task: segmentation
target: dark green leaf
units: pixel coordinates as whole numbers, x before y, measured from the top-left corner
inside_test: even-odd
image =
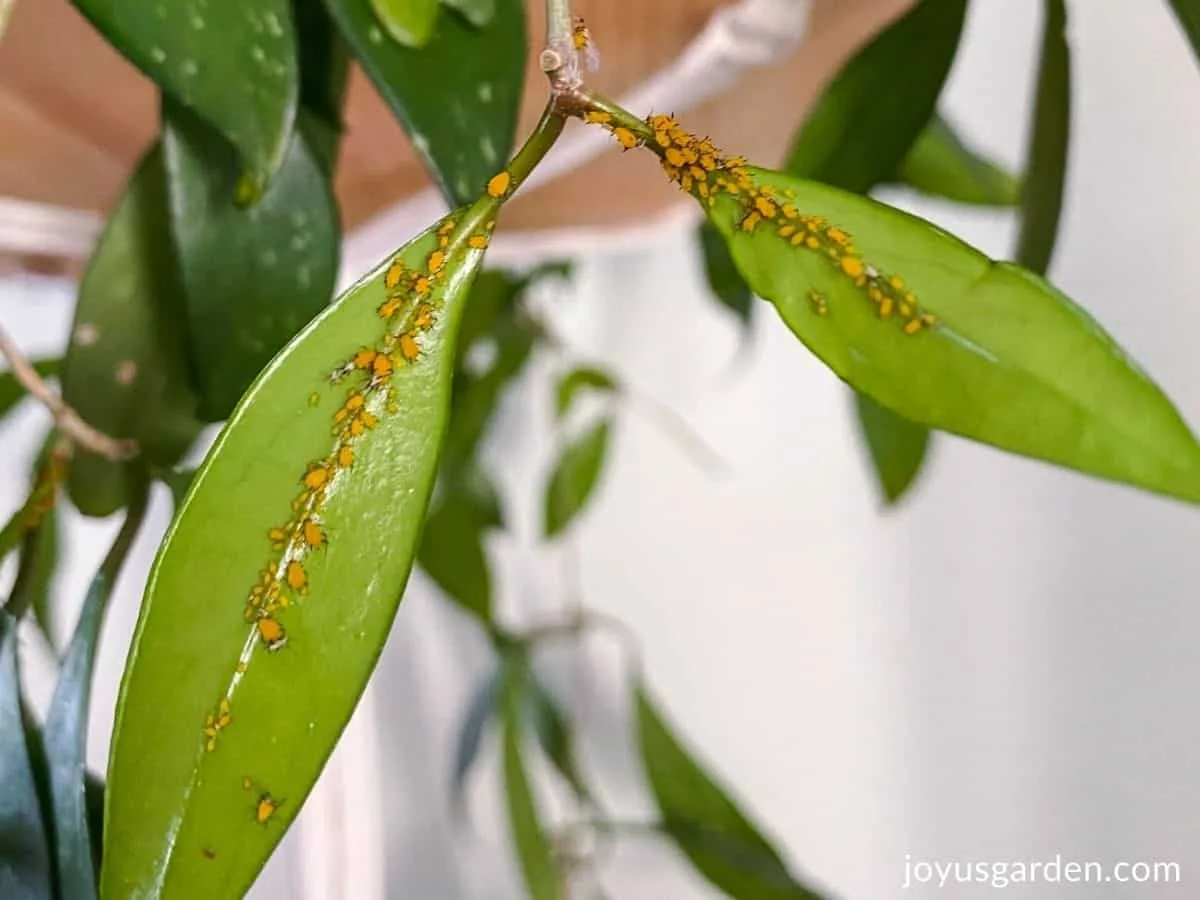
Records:
[[[910,488],[920,472],[925,459],[929,435],[928,429],[894,413],[863,394],[855,392],[858,419],[886,503],[895,505]]]
[[[452,491],[443,496],[428,517],[421,539],[418,560],[422,568],[453,601],[470,614],[477,616],[484,624],[491,623],[491,581],[482,539],[487,511],[478,509],[470,495],[460,491]]]
[[[484,470],[477,465],[466,470],[455,483],[455,490],[461,491],[467,495],[477,514],[480,524],[486,528],[503,528],[505,523],[502,501],[493,482]]]
[[[495,17],[497,0],[442,0],[443,5],[455,9],[474,26],[479,27],[486,26]]]
[[[96,872],[93,857],[93,839],[90,833],[86,788],[86,744],[93,669],[104,613],[115,582],[141,525],[147,499],[147,488],[144,484],[132,490],[125,522],[89,588],[74,635],[65,655],[48,713],[43,735],[44,746],[50,770],[50,783],[54,814],[58,883],[64,896],[81,900],[97,896]]]
[[[461,812],[464,806],[463,799],[466,780],[477,757],[487,725],[496,711],[508,673],[509,663],[504,658],[487,679],[479,685],[466,710],[458,734],[451,785],[451,795],[455,809]]]
[[[38,792],[31,764],[22,712],[17,657],[17,619],[0,609],[0,897],[34,900],[52,900],[51,860]]]
[[[524,680],[524,698],[535,733],[544,752],[578,797],[585,798],[589,793],[576,764],[573,735],[566,717],[556,698],[548,691],[530,668]]]
[[[484,201],[416,237],[345,292],[277,355],[234,411],[197,473],[155,559],[122,684],[109,767],[102,896],[148,896],[241,897],[293,822],[362,695],[389,632],[408,579],[433,488],[447,419],[459,318],[484,253],[468,245],[495,216],[497,203]],[[443,263],[427,283],[423,274],[435,249],[444,253]]]
[[[568,444],[558,461],[547,486],[544,507],[544,533],[547,538],[552,538],[564,530],[585,507],[598,483],[607,452],[610,433],[610,422],[606,419],[596,424],[581,437]]]
[[[390,36],[394,40],[407,47],[420,48],[427,44],[432,35],[439,8],[439,0],[369,0],[378,22]]]
[[[1170,4],[1174,10],[1186,35],[1192,46],[1194,52],[1200,59],[1200,0],[1169,0]]]
[[[1039,274],[1045,274],[1052,258],[1061,214],[1070,135],[1070,53],[1066,33],[1066,9],[1063,0],[1044,0],[1045,17],[1036,102],[1021,203],[1021,229],[1017,244],[1016,260],[1029,270]]]
[[[608,373],[595,367],[579,367],[566,374],[559,383],[556,396],[556,414],[561,419],[570,409],[576,396],[581,390],[588,389],[603,392],[611,392],[618,389],[617,381]]]
[[[87,422],[112,437],[137,439],[148,462],[172,464],[188,447],[201,427],[194,417],[195,399],[189,386],[182,330],[184,311],[173,263],[161,152],[156,148],[141,161],[94,251],[80,285],[72,333],[61,375],[63,398]],[[69,484],[70,498],[85,516],[108,516],[125,503],[126,478],[121,465],[81,451],[73,459]]]
[[[641,753],[646,775],[663,819],[663,830],[671,836],[699,873],[735,900],[814,900],[818,895],[793,879],[780,855],[674,735],[643,689],[637,692],[637,714]]]
[[[143,0],[73,0],[75,4],[119,51],[152,78],[166,93],[207,120],[237,148],[248,169],[244,200],[254,199],[284,160],[291,136],[298,95],[296,45],[290,0],[210,3],[206,0],[178,0],[154,3]]]
[[[559,876],[549,841],[541,826],[535,801],[529,785],[522,754],[521,701],[520,686],[511,679],[505,689],[504,718],[504,762],[505,786],[511,835],[530,900],[560,900]]]
[[[0,563],[14,549],[23,543],[29,535],[39,529],[48,513],[54,508],[70,461],[70,451],[65,445],[56,445],[52,452],[43,451],[39,458],[30,492],[23,504],[10,518],[0,531]],[[17,603],[8,610],[18,617],[28,609],[22,602],[25,597],[14,591],[12,598]]]
[[[5,416],[25,397],[25,390],[17,381],[12,372],[0,372],[0,419]],[[32,362],[33,367],[43,379],[48,379],[57,376],[62,361],[57,358],[36,360]]]
[[[707,220],[699,227],[698,232],[707,278],[712,294],[737,317],[743,326],[748,325],[751,319],[753,296],[733,262],[723,239],[718,231]]]
[[[352,52],[338,31],[321,0],[292,0],[300,56],[300,111],[298,115],[298,127],[303,130],[328,179],[332,177],[336,164],[341,137],[344,129],[343,110]]]
[[[225,419],[252,381],[277,351],[330,301],[337,272],[340,238],[337,209],[328,184],[303,130],[296,131],[282,168],[261,200],[251,209],[240,208],[230,199],[238,174],[232,149],[215,131],[184,109],[169,104],[164,107],[164,151],[173,237],[177,246],[189,328],[190,354],[200,396],[200,415],[209,422]]]
[[[925,129],[912,147],[897,171],[895,181],[930,196],[939,197],[959,203],[986,206],[1014,206],[1019,202],[1020,185],[1017,179],[998,164],[966,145],[948,122],[937,115]]]
[[[794,141],[785,168],[789,173],[859,193],[865,193],[892,176],[934,114],[936,103],[958,47],[967,5],[966,0],[922,0],[851,59],[825,90]]]
[[[419,50],[409,49],[387,39],[372,10],[369,0],[325,0],[327,6],[373,82],[407,131],[435,181],[453,206],[479,194],[492,176],[504,166],[514,138],[525,69],[526,36],[523,0],[497,0],[496,16],[487,28],[475,29],[457,16],[440,15],[431,41]]]
[[[14,616],[20,617],[27,610],[32,610],[34,618],[44,635],[51,637],[52,605],[52,590],[60,543],[60,526],[57,506],[52,506],[34,529],[26,533],[20,549],[18,567],[7,608]]]
[[[171,492],[173,504],[176,510],[182,505],[196,473],[196,469],[170,469],[159,474],[159,478],[166,484]]]

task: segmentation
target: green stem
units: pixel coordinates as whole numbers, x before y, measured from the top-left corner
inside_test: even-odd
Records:
[[[579,115],[589,111],[602,112],[609,114],[612,118],[612,123],[617,126],[622,126],[628,129],[651,147],[655,146],[653,140],[654,134],[647,122],[625,109],[615,102],[599,94],[590,93]]]

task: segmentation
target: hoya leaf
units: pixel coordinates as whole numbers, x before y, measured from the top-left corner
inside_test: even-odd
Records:
[[[1200,58],[1200,0],[1169,0],[1170,4],[1174,11],[1197,57]]]
[[[735,199],[723,192],[709,213],[730,242],[733,256],[755,293],[772,302],[795,334],[841,378],[882,405],[910,419],[1014,452],[1190,501],[1200,501],[1200,447],[1182,417],[1159,388],[1088,314],[1044,280],[1013,264],[995,262],[919,218],[833,188],[747,167],[738,176],[751,186]],[[764,206],[773,216],[746,213],[748,201]]]
[[[577,766],[571,727],[563,710],[557,700],[548,690],[530,667],[524,680],[524,699],[534,731],[544,752],[578,797],[586,798],[589,793]]]
[[[407,47],[419,48],[427,44],[432,35],[439,8],[439,0],[369,0],[378,22],[392,39]]]
[[[93,669],[103,617],[116,580],[143,520],[148,493],[145,483],[131,488],[131,499],[123,525],[90,586],[72,639],[64,658],[49,709],[43,735],[52,801],[59,890],[65,896],[82,900],[96,897],[97,884],[88,811],[86,777],[86,748]]]
[[[426,231],[344,293],[276,356],[241,400],[196,475],[153,564],[121,690],[109,773],[102,892],[109,897],[138,895],[241,896],[295,818],[365,687],[388,633],[413,562],[435,476],[449,400],[455,334],[496,205],[487,201]]]
[[[440,15],[433,37],[421,50],[407,48],[387,38],[368,0],[325,0],[326,6],[355,51],[359,61],[406,130],[432,177],[453,206],[479,194],[492,176],[502,167],[514,139],[525,68],[526,38],[523,0],[497,0],[496,15],[486,28],[474,28],[458,16]]]
[[[871,455],[881,491],[886,504],[896,504],[912,486],[924,464],[929,437],[928,429],[890,411],[863,394],[855,392],[858,420],[868,450]]]
[[[707,773],[675,735],[644,689],[637,693],[637,722],[641,756],[651,790],[661,814],[663,831],[670,836],[699,873],[732,898],[739,900],[816,900],[818,895],[794,879],[778,852],[744,814],[711,775]]]
[[[340,34],[320,0],[307,0],[293,5],[300,63],[300,107],[297,118],[297,127],[303,131],[312,150],[321,164],[328,180],[335,170],[343,130],[343,114],[352,52]]]
[[[48,846],[40,799],[31,763],[22,711],[17,655],[17,619],[0,608],[0,896],[36,900],[50,900],[55,896],[52,892],[51,852]]]
[[[1045,16],[1037,92],[1024,185],[1021,197],[1021,228],[1017,243],[1016,260],[1031,271],[1045,275],[1052,258],[1061,215],[1070,136],[1070,51],[1066,36],[1067,16],[1064,0],[1044,0]]]
[[[545,493],[544,512],[544,536],[553,538],[565,529],[585,507],[599,481],[607,453],[611,427],[609,420],[604,419],[593,426],[582,436],[570,442],[563,451],[552,473]]]
[[[75,5],[121,53],[155,81],[165,93],[206,119],[236,147],[247,169],[242,199],[254,200],[284,160],[290,140],[297,105],[298,79],[296,45],[290,0],[210,3],[206,0],[151,3],[140,0],[74,0]]]
[[[53,504],[46,512],[37,526],[27,532],[20,548],[18,568],[7,607],[12,614],[19,617],[26,610],[31,610],[34,618],[44,635],[51,636],[52,591],[61,540],[61,529],[57,506]]]
[[[580,391],[587,389],[610,394],[618,389],[618,385],[613,376],[601,369],[594,367],[586,366],[576,368],[567,373],[560,381],[556,393],[556,414],[560,419],[567,414]]]
[[[249,209],[237,206],[230,197],[239,172],[230,147],[215,131],[186,110],[170,104],[164,108],[163,150],[166,164],[172,235],[178,250],[179,269],[184,291],[192,368],[195,372],[202,419],[215,422],[226,418],[263,366],[331,299],[338,266],[340,235],[337,209],[327,181],[303,130],[296,131],[281,169],[260,201]]]
[[[184,348],[183,311],[170,242],[161,150],[156,147],[144,158],[132,176],[91,257],[79,288],[70,343],[63,364],[61,376],[63,398],[88,423],[111,437],[137,439],[144,457],[152,463],[171,464],[188,448],[201,427],[194,417],[195,399],[190,387]],[[86,516],[108,516],[125,503],[126,480],[122,465],[82,451],[74,456],[68,488],[71,499]]]
[[[735,315],[743,327],[749,324],[752,311],[753,295],[733,263],[722,236],[710,223],[706,222],[699,227],[698,232],[707,279],[713,296]]]
[[[0,418],[6,416],[25,396],[25,389],[16,379],[15,375],[11,371],[0,372]],[[32,361],[33,368],[42,378],[46,379],[57,376],[62,361],[57,358],[48,358]]]
[[[895,181],[924,194],[964,204],[1005,207],[1017,205],[1020,197],[1020,185],[1017,179],[1000,165],[968,146],[945,118],[936,115],[914,144],[896,172]]]
[[[491,675],[479,685],[466,710],[458,734],[451,783],[451,792],[454,808],[460,812],[464,809],[463,797],[467,779],[478,755],[487,726],[496,712],[503,695],[503,688],[508,676],[508,660],[504,657]]]
[[[863,194],[893,175],[931,118],[960,41],[968,0],[922,0],[878,35],[843,67],[819,99],[795,138],[785,168],[790,173]]]
[[[561,896],[558,873],[550,843],[542,827],[523,761],[520,686],[510,677],[504,703],[503,736],[503,755],[505,786],[511,836],[530,900],[558,900]]]
[[[444,5],[456,10],[469,22],[476,27],[486,26],[492,20],[496,13],[497,0],[442,0]]]
[[[486,624],[492,620],[490,571],[482,540],[488,512],[478,508],[470,495],[455,489],[442,496],[428,517],[422,536],[418,556],[421,567],[456,604]]]

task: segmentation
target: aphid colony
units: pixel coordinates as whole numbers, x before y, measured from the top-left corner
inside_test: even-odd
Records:
[[[741,157],[725,157],[708,138],[699,138],[682,128],[673,115],[651,115],[645,122],[652,137],[644,139],[632,129],[617,123],[609,112],[593,110],[584,114],[585,121],[606,127],[623,148],[629,149],[644,144],[659,156],[661,167],[673,183],[711,207],[722,192],[738,201],[742,211],[737,227],[746,234],[768,229],[792,247],[818,253],[854,283],[873,303],[881,319],[897,318],[905,334],[912,335],[937,323],[933,315],[921,311],[916,298],[898,275],[888,276],[863,260],[846,231],[822,217],[800,213],[789,189],[777,190],[774,185],[758,183]],[[829,312],[823,295],[809,296],[814,313],[824,318]]]
[[[377,426],[379,415],[399,412],[391,377],[399,367],[416,362],[421,356],[423,335],[434,326],[438,310],[433,291],[447,264],[448,247],[457,222],[449,218],[437,230],[437,247],[430,252],[422,269],[411,270],[397,257],[385,272],[384,283],[387,293],[376,312],[384,324],[383,337],[375,347],[362,347],[330,374],[331,384],[350,383],[346,398],[332,416],[332,448],[326,457],[310,463],[300,480],[301,489],[291,504],[292,515],[284,525],[268,530],[267,537],[275,556],[266,565],[246,597],[243,618],[253,626],[256,640],[272,653],[286,646],[288,637],[280,616],[292,603],[307,594],[309,585],[308,560],[327,546],[329,537],[322,518],[327,495],[338,474],[354,467],[357,441]],[[203,730],[206,751],[215,751],[219,735],[232,721],[229,698],[223,698],[214,712],[206,714]],[[467,243],[472,249],[485,249],[492,223],[487,224],[486,231],[468,236]],[[256,817],[262,822],[267,819],[261,806]],[[238,666],[239,674],[245,671],[245,654]]]

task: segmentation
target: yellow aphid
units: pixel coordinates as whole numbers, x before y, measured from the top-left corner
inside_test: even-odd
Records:
[[[806,232],[802,231],[797,231],[790,239],[790,244],[793,246],[800,247],[806,243],[808,236]]]
[[[774,218],[777,212],[777,207],[775,203],[762,194],[754,198],[755,209],[765,218]]]
[[[293,590],[302,591],[307,587],[307,576],[303,566],[297,561],[293,560],[288,563],[286,570],[286,580],[288,584]]]
[[[669,147],[664,154],[664,159],[671,165],[677,167],[681,167],[685,165],[685,160],[683,156],[682,151],[674,147]]]
[[[638,138],[631,129],[621,126],[617,126],[613,131],[614,136],[621,145],[626,149],[631,149],[637,146],[639,142]]]
[[[320,400],[320,395],[316,392],[314,392],[309,395],[308,400],[308,404],[311,406],[315,406],[319,404]]]
[[[417,310],[416,315],[413,321],[414,327],[424,330],[430,329],[434,322],[434,310],[432,306],[428,304],[422,304]]]
[[[273,528],[268,531],[268,536],[269,540],[272,544],[277,545],[284,543],[287,539],[287,534],[283,529]]]
[[[349,432],[352,437],[359,437],[367,430],[366,427],[363,416],[356,416],[351,422],[349,428]]]
[[[399,341],[400,352],[403,358],[410,363],[416,361],[420,355],[420,348],[412,334],[406,332],[400,336]]]
[[[390,358],[384,354],[377,354],[374,359],[372,365],[372,370],[374,378],[380,380],[387,378],[392,374],[393,368],[392,362]]]
[[[816,236],[812,235],[808,235],[805,242],[807,247],[811,249],[817,249],[819,246],[819,241]]]
[[[759,212],[755,211],[746,215],[741,221],[740,226],[743,231],[748,233],[753,231],[761,221],[762,217]]]
[[[273,798],[269,793],[263,793],[259,798],[256,804],[255,811],[255,819],[258,824],[262,825],[266,825],[275,814],[280,803]]]
[[[414,292],[421,296],[429,295],[431,288],[431,281],[429,277],[422,275],[415,280],[413,286]]]
[[[884,298],[880,303],[879,314],[881,318],[888,318],[892,313],[894,305],[893,299],[889,296]]]
[[[400,284],[404,273],[404,265],[400,260],[396,260],[389,268],[385,276],[385,285],[388,290],[392,290]]]
[[[659,129],[655,131],[655,140],[658,145],[663,148],[668,148],[671,144],[671,139],[668,131],[664,129]]]
[[[486,235],[473,235],[468,238],[468,245],[471,249],[482,250],[487,248],[489,243],[487,236]]]
[[[446,255],[444,251],[439,249],[432,252],[428,258],[427,263],[428,272],[435,274],[441,270],[445,263]]]
[[[445,236],[449,234],[454,230],[456,223],[454,219],[447,219],[438,227],[437,234],[440,236]]]
[[[345,404],[345,409],[352,412],[362,408],[365,402],[364,396],[360,393],[355,392],[349,396]]]
[[[795,226],[791,225],[782,225],[777,230],[778,235],[785,238],[788,238],[795,234],[796,230]]]
[[[924,323],[922,319],[918,318],[913,318],[906,323],[903,329],[905,334],[910,335],[914,335],[923,327]]]
[[[266,645],[269,650],[274,651],[283,647],[287,640],[283,627],[277,620],[269,616],[263,616],[257,620],[256,627],[260,638]]]
[[[311,465],[303,479],[304,485],[311,490],[318,490],[325,486],[328,482],[331,474],[329,467],[322,463]]]
[[[337,465],[341,468],[348,468],[352,465],[354,457],[353,450],[349,445],[343,445],[338,449],[337,456]]]
[[[354,367],[360,369],[365,369],[370,367],[378,355],[376,351],[369,349],[364,349],[357,352],[352,361]]]
[[[487,192],[490,197],[497,199],[506,195],[511,185],[511,174],[506,170],[497,174],[490,179],[487,186]]]
[[[799,213],[798,209],[792,204],[786,203],[781,206],[781,211],[784,216],[789,219],[794,219],[798,217]]]
[[[592,124],[604,125],[609,123],[612,119],[611,114],[605,111],[597,110],[589,110],[584,115],[585,122]]]
[[[855,257],[847,256],[842,258],[841,263],[842,270],[848,275],[853,278],[858,278],[862,276],[865,270],[862,261]]]
[[[362,422],[364,427],[368,430],[374,429],[377,423],[377,417],[368,411],[364,410],[359,416],[357,420]]]
[[[903,291],[905,288],[905,283],[901,277],[893,275],[889,280],[889,284],[897,291]]]
[[[849,243],[850,237],[842,230],[836,227],[828,229],[827,234],[830,240],[842,246],[846,246]]]
[[[400,309],[403,303],[402,297],[389,297],[378,309],[378,313],[381,318],[388,319],[392,318]]]
[[[314,549],[319,548],[325,544],[326,538],[323,530],[313,519],[306,519],[302,525],[301,532],[305,543],[309,548]]]
[[[583,55],[586,68],[590,71],[596,71],[599,67],[599,53],[583,18],[576,18],[573,28],[572,36],[574,48]]]

